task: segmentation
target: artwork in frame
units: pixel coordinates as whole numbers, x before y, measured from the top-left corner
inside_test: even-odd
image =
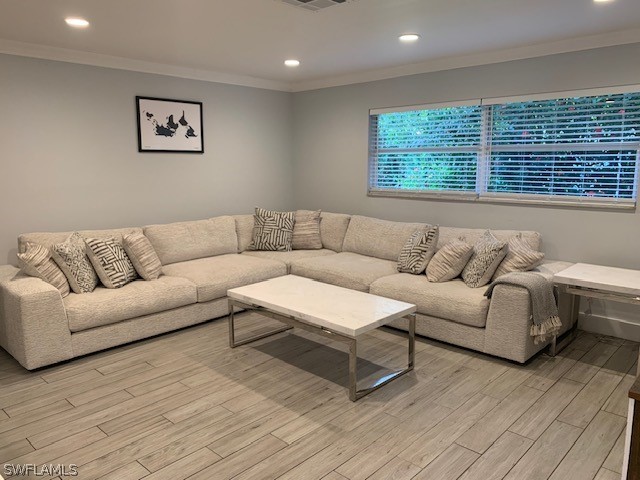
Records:
[[[138,136],[138,152],[192,153],[204,153],[202,103],[200,102],[136,96]]]

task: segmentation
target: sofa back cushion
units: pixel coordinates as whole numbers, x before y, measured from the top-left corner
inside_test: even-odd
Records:
[[[73,232],[36,232],[32,233],[21,234],[18,238],[18,249],[19,253],[24,253],[28,242],[41,245],[48,248],[55,244],[64,242]],[[101,239],[114,238],[121,241],[124,235],[135,233],[142,233],[142,228],[138,227],[130,227],[128,228],[102,230],[90,230],[78,231],[83,238],[96,238]]]
[[[326,212],[321,213],[320,229],[323,248],[339,252],[343,251],[343,244],[348,227],[352,216],[345,214]]]
[[[153,246],[163,265],[202,258],[238,252],[238,240],[236,232],[236,224],[234,218],[230,216],[222,216],[204,220],[173,223],[169,224],[145,226],[144,233]]]
[[[243,215],[234,215],[233,217],[235,221],[236,231],[238,242],[238,251],[242,252],[246,251],[253,238],[254,216],[253,214],[247,214]]]
[[[440,234],[437,248],[439,249],[446,244],[462,236],[468,244],[474,245],[479,241],[487,230],[487,228],[472,229],[470,228],[446,227],[440,226]],[[532,231],[502,230],[496,230],[490,229],[491,233],[499,240],[504,242],[508,242],[510,238],[520,234],[523,240],[527,242],[533,250],[540,251],[542,238],[538,232]]]
[[[346,252],[351,252],[388,260],[397,261],[400,253],[408,238],[416,231],[424,228],[427,224],[415,223],[396,222],[361,216],[352,216],[345,237],[342,250]]]

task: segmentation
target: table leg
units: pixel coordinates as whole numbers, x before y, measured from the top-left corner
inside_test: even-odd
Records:
[[[232,348],[250,343],[254,341],[268,337],[294,328],[293,326],[285,324],[285,326],[265,333],[260,334],[238,341],[235,340],[235,335],[234,312],[236,303],[233,299],[228,299],[228,309],[229,313],[228,315],[229,337],[229,346]],[[239,304],[239,308],[252,308],[250,305]]]
[[[234,321],[234,310],[235,310],[233,302],[229,298],[228,303],[228,317],[229,339],[229,345],[231,348],[235,348],[235,344]]]
[[[580,300],[580,296],[573,294],[571,294],[569,319],[571,323],[570,329],[564,334],[564,338],[558,343],[557,335],[553,336],[551,343],[549,346],[548,354],[552,357],[554,357],[576,338],[577,334]]]
[[[359,397],[358,398],[357,381],[357,340],[354,338],[349,344],[349,397],[351,401],[356,401]]]
[[[409,321],[408,344],[408,350],[407,367],[401,370],[386,375],[374,382],[373,386],[359,390],[357,386],[357,340],[354,339],[349,342],[349,379],[348,381],[349,397],[351,401],[355,401],[365,396],[390,382],[395,379],[413,370],[415,362],[415,334],[416,314],[411,314],[406,317]]]

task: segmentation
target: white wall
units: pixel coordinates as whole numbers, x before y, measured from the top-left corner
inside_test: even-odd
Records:
[[[250,213],[255,205],[279,209],[293,209],[291,189],[292,97],[288,93],[181,79],[170,77],[4,55],[0,55],[0,263],[15,263],[16,236],[20,233],[34,231],[55,231],[139,225],[201,218],[230,213]],[[203,155],[185,154],[137,153],[135,95],[203,101],[205,151]]]
[[[368,112],[371,108],[430,103],[487,97],[493,97],[640,83],[640,44],[628,45],[405,77],[356,85],[331,88],[294,94],[294,198],[297,208],[316,208],[404,221],[422,221],[451,226],[537,230],[543,234],[544,249],[548,258],[605,264],[619,267],[640,268],[640,212],[603,211],[578,209],[381,198],[367,197],[367,144]],[[593,314],[625,317],[627,313],[638,318],[638,310],[594,302]]]

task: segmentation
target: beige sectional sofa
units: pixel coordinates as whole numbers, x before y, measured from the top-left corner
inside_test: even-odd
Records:
[[[470,289],[459,279],[444,283],[429,283],[424,275],[397,274],[396,261],[405,241],[422,224],[394,222],[359,216],[323,212],[321,223],[322,249],[281,252],[248,251],[253,229],[253,215],[223,216],[205,220],[119,229],[80,232],[85,236],[99,238],[120,237],[131,232],[142,232],[150,241],[163,264],[163,276],[153,281],[137,280],[118,289],[99,287],[92,293],[71,294],[63,299],[56,288],[37,278],[27,276],[11,265],[0,266],[0,345],[29,370],[118,345],[225,316],[227,312],[226,290],[290,273],[346,287],[414,303],[418,306],[417,332],[422,335],[523,363],[546,345],[534,345],[528,333],[531,315],[528,292],[521,288],[499,285],[490,301],[482,295],[486,288]],[[24,251],[27,241],[47,246],[65,240],[71,232],[23,234],[18,239],[18,251]],[[439,246],[463,234],[472,243],[485,230],[440,227]],[[547,262],[536,270],[551,280],[553,273],[568,267],[566,262]],[[540,236],[534,232],[521,232],[532,247],[540,248]],[[568,301],[560,297],[561,318],[568,317]],[[507,239],[518,232],[510,231],[492,231],[500,239]],[[394,326],[407,329],[401,321]]]

